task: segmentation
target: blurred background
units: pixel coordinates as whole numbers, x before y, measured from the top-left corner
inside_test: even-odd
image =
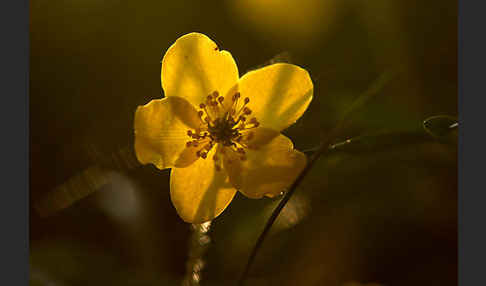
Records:
[[[337,123],[352,103],[386,74],[375,96],[350,115],[346,128],[333,141],[338,142],[356,136],[383,134],[358,146],[333,153],[319,160],[276,221],[251,270],[247,285],[369,285],[457,285],[457,137],[440,140],[422,134],[422,120],[433,115],[457,115],[457,0],[348,0],[299,0],[166,1],[72,0],[30,1],[30,285],[233,285],[243,269],[251,249],[280,198],[252,200],[238,194],[228,208],[210,224],[191,226],[179,218],[169,199],[169,170],[159,171],[153,165],[139,166],[133,154],[133,118],[136,107],[164,95],[160,85],[160,60],[169,46],[181,35],[195,31],[208,35],[223,49],[231,51],[241,73],[275,61],[287,61],[309,70],[315,86],[314,98],[305,115],[284,133],[292,139],[297,149],[304,150],[315,147]]]

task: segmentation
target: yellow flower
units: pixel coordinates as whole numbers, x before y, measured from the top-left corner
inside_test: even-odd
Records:
[[[146,105],[138,107],[135,114],[135,149],[138,160],[143,164],[153,163],[159,169],[171,168],[170,187],[171,200],[181,218],[188,223],[200,223],[211,220],[220,214],[232,200],[237,190],[250,198],[271,197],[277,195],[293,181],[306,164],[306,156],[293,148],[292,141],[279,132],[295,122],[304,112],[312,99],[313,84],[307,71],[297,66],[289,64],[276,64],[252,71],[239,78],[237,65],[229,52],[220,50],[214,42],[203,34],[191,33],[179,38],[167,51],[162,61],[161,77],[165,98],[153,100]]]

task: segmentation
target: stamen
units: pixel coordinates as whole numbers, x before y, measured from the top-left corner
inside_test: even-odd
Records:
[[[192,143],[192,141],[188,141],[186,144],[186,147],[190,147]]]
[[[237,159],[246,160],[246,148],[248,148],[247,141],[252,139],[255,134],[244,132],[243,135],[240,131],[254,128],[260,125],[255,117],[251,118],[247,117],[252,114],[252,110],[246,106],[250,101],[250,98],[245,97],[241,105],[237,104],[241,96],[240,92],[235,92],[231,98],[232,102],[232,106],[229,110],[224,107],[223,103],[225,98],[216,91],[206,96],[206,101],[198,106],[203,110],[198,110],[198,115],[203,123],[195,132],[191,130],[187,131],[188,136],[196,140],[187,142],[186,146],[191,146],[198,147],[196,155],[201,158],[206,159],[210,151],[213,147],[218,146],[216,152],[218,155],[214,154],[212,158],[216,169],[221,169],[221,154],[225,154],[225,149],[228,148],[228,152],[234,152]],[[232,164],[230,159],[228,163]]]
[[[257,120],[256,118],[251,118],[247,124],[252,126],[247,127],[246,125],[242,126],[239,127],[239,130],[247,130],[257,128],[260,124]]]
[[[245,154],[245,148],[247,148],[248,148],[248,145],[245,144],[245,142],[242,142],[238,140],[235,140],[233,147],[234,145],[235,149],[234,151],[236,151],[238,153]],[[238,147],[238,145],[241,146],[243,146],[241,147]],[[243,149],[242,147],[243,147],[244,147]]]
[[[245,122],[246,120],[246,118],[242,116],[239,116],[238,120],[232,124],[232,126],[236,126],[240,121],[242,122]],[[244,126],[244,124],[242,124],[244,123],[240,124],[240,126],[237,126],[236,129],[240,129],[239,128]]]
[[[256,118],[254,117],[250,119],[249,124],[258,124],[258,122]]]
[[[236,101],[240,98],[240,94],[241,93],[237,92],[233,95],[232,99],[234,102]]]
[[[199,112],[198,110],[198,116],[201,117],[203,116],[204,112],[200,110]]]
[[[247,96],[244,100],[244,103],[238,111],[238,112],[235,113],[235,116],[237,116],[245,109],[247,104],[248,104],[250,100]],[[235,106],[236,108],[236,105]],[[251,111],[250,112],[251,114]]]

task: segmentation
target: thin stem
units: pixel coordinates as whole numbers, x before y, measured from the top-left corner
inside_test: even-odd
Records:
[[[322,141],[317,150],[313,155],[311,155],[307,164],[289,188],[285,195],[271,215],[257,241],[250,255],[243,272],[237,285],[243,286],[247,277],[252,264],[268,233],[273,224],[280,213],[290,199],[297,188],[314,165],[318,158],[326,153],[330,150],[330,143],[334,140],[336,136],[349,122],[349,115],[358,108],[364,105],[372,96],[376,95],[391,78],[391,73],[385,72],[371,85],[369,89],[360,96],[358,98],[348,109],[343,115],[342,118],[336,126],[328,133],[326,138]]]

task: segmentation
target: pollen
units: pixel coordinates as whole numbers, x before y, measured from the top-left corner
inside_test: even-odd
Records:
[[[188,130],[187,135],[195,140],[186,143],[186,147],[200,147],[196,154],[200,158],[206,159],[211,149],[216,145],[220,146],[217,150],[217,154],[225,154],[225,148],[239,155],[236,157],[243,161],[246,160],[246,154],[247,142],[254,138],[254,131],[246,131],[260,126],[258,120],[254,117],[248,119],[247,117],[252,114],[252,110],[247,106],[250,102],[250,98],[246,97],[240,102],[241,95],[239,91],[229,96],[231,98],[230,107],[222,105],[226,97],[220,95],[218,91],[214,91],[206,96],[205,101],[199,104],[199,110],[197,114],[201,121],[201,127],[195,130]],[[216,153],[212,158],[214,160],[216,170],[221,169],[220,158]]]

